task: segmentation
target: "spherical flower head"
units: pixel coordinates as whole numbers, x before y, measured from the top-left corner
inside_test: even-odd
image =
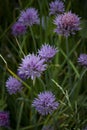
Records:
[[[78,62],[80,65],[85,66],[87,67],[87,54],[80,54],[79,59],[78,57]]]
[[[63,2],[59,0],[55,0],[53,3],[53,1],[48,5],[50,6],[49,11],[50,11],[49,14],[52,15],[60,14],[64,12],[65,11],[64,7],[64,3]]]
[[[34,8],[29,8],[21,12],[20,16],[18,20],[19,21],[23,23],[24,25],[28,26],[32,26],[34,24],[39,24],[39,20],[38,11]]]
[[[27,29],[25,25],[24,24],[20,22],[16,22],[12,27],[12,33],[14,36],[18,36],[23,35],[26,33],[26,29]]]
[[[57,48],[54,47],[47,44],[44,44],[44,46],[43,44],[41,48],[38,52],[39,56],[46,61],[46,62],[51,60],[55,55],[58,51]]]
[[[20,65],[18,69],[18,73],[19,77],[21,74],[23,79],[24,76],[24,80],[26,77],[26,79],[31,78],[33,81],[36,77],[40,77],[42,73],[42,72],[46,70],[46,66],[48,66],[44,63],[44,59],[42,59],[38,56],[33,54],[28,54],[30,55],[25,56],[23,60],[22,58],[22,63]]]
[[[76,31],[80,30],[80,26],[79,28],[80,24],[80,19],[76,14],[72,13],[70,12],[72,11],[65,13],[58,16],[57,15],[54,21],[54,24],[57,26],[55,30],[54,30],[56,33],[67,37],[68,36],[71,34],[72,35],[74,35]]]
[[[10,123],[9,118],[9,113],[8,112],[0,111],[0,127],[9,127]]]
[[[22,83],[15,78],[11,76],[10,76],[6,82],[6,86],[7,90],[10,95],[15,94],[18,92],[20,92],[22,89],[23,88]]]
[[[44,115],[52,114],[52,112],[58,108],[59,103],[56,101],[55,100],[55,95],[53,95],[53,93],[48,91],[47,93],[46,91],[41,93],[38,95],[38,98],[35,98],[32,104],[33,108],[34,106],[35,108],[39,113],[39,114]]]

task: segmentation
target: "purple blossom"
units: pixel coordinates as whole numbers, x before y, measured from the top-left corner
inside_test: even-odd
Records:
[[[79,28],[80,24],[80,19],[76,14],[69,12],[62,14],[58,16],[57,15],[54,21],[54,24],[57,26],[55,30],[54,31],[58,34],[66,36],[66,37],[70,35],[70,34],[74,35],[76,31],[80,30],[80,26]]]
[[[59,0],[55,0],[54,2],[52,1],[49,5],[50,7],[49,12],[50,10],[49,14],[52,15],[60,14],[64,12],[65,11],[64,7],[64,3],[63,2]]]
[[[54,47],[47,44],[44,45],[43,44],[41,48],[38,52],[39,56],[46,61],[50,61],[55,55],[58,51],[57,48]]]
[[[27,29],[25,25],[24,24],[20,22],[16,22],[12,27],[12,33],[15,37],[16,36],[22,35],[26,33],[26,29]]]
[[[40,93],[38,96],[38,98],[35,98],[32,104],[33,108],[34,106],[36,110],[42,115],[46,115],[50,114],[55,110],[56,110],[59,104],[56,100],[55,102],[55,94],[54,96],[52,92],[45,92],[47,91]]]
[[[23,79],[23,76],[25,80],[25,78],[28,79],[26,78],[31,78],[32,80],[36,78],[36,77],[40,77],[42,72],[45,71],[46,67],[46,64],[44,64],[44,59],[42,59],[38,56],[33,54],[28,54],[30,55],[25,56],[23,60],[22,58],[22,63],[20,65],[18,69],[18,74],[20,77],[21,75]]]
[[[11,76],[10,76],[6,82],[6,86],[7,90],[10,95],[15,94],[18,92],[20,92],[22,89],[23,88],[22,83],[15,78]]]
[[[32,26],[34,24],[39,24],[39,18],[38,11],[34,8],[29,8],[27,9],[22,11],[18,20],[19,21],[23,23],[24,25],[28,26]]]
[[[87,54],[80,54],[79,58],[78,59],[78,63],[83,66],[87,66]]]
[[[9,127],[10,123],[9,118],[9,113],[8,112],[0,111],[0,127]]]

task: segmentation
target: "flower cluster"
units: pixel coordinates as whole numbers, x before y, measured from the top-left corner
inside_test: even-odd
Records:
[[[22,88],[22,83],[15,78],[11,76],[10,76],[6,82],[6,86],[7,90],[10,95],[12,94],[16,94],[16,93],[21,91],[23,87]]]
[[[9,127],[10,123],[9,118],[9,113],[8,112],[0,111],[0,127]]]
[[[58,34],[66,36],[66,37],[70,35],[70,34],[74,35],[76,31],[80,30],[80,26],[79,28],[80,24],[80,19],[76,14],[72,13],[70,12],[72,11],[65,13],[58,16],[57,15],[54,21],[55,26],[56,24],[56,29],[54,31]]]
[[[51,60],[55,55],[58,51],[57,48],[54,47],[47,44],[44,45],[43,44],[41,48],[38,52],[39,56],[47,62]]]
[[[17,36],[25,34],[28,26],[30,26],[30,27],[35,24],[39,24],[39,18],[38,11],[34,8],[28,8],[28,9],[21,11],[20,15],[17,22],[12,26],[12,34],[15,36]]]
[[[22,63],[20,65],[18,69],[18,75],[21,76],[21,74],[23,79],[23,76],[25,80],[25,78],[28,79],[26,78],[31,78],[32,80],[36,78],[36,77],[40,77],[42,72],[45,70],[46,70],[46,64],[44,63],[44,59],[42,59],[38,56],[33,54],[28,54],[30,55],[25,56],[23,60],[22,58]]]
[[[24,11],[22,11],[18,20],[18,21],[23,23],[24,25],[28,26],[32,26],[34,24],[39,24],[39,20],[38,11],[34,8],[29,8]]]
[[[87,66],[87,54],[80,54],[80,56],[78,58],[78,63],[83,66]]]
[[[63,13],[65,11],[64,7],[64,3],[63,2],[59,0],[55,0],[53,3],[53,1],[48,5],[50,6],[49,11],[50,11],[49,14],[52,15],[57,15]]]
[[[36,108],[36,109],[41,115],[45,115],[52,114],[52,112],[58,108],[59,103],[56,101],[55,100],[55,95],[53,95],[53,93],[48,91],[46,92],[47,91],[40,93],[38,96],[38,98],[35,98],[32,104],[32,106]]]
[[[15,36],[17,36],[21,34],[22,35],[26,33],[26,27],[23,23],[17,22],[12,26],[12,34]]]
[[[54,46],[52,46],[48,44],[43,44],[39,50],[38,48],[37,54],[32,53],[27,55],[22,58],[21,62],[18,67],[17,72],[18,75],[22,80],[20,81],[19,80],[12,76],[9,77],[6,82],[6,88],[8,92],[10,95],[15,94],[23,89],[22,82],[20,82],[23,80],[27,80],[29,78],[34,81],[37,77],[40,77],[47,68],[48,63],[49,63],[56,54],[58,51],[58,49]],[[55,32],[66,37],[73,35],[78,31],[80,30],[80,18],[75,14],[70,11],[69,12],[65,12],[65,10],[64,3],[60,0],[55,0],[54,2],[52,1],[49,5],[49,15],[56,15],[55,20],[54,18],[54,23],[56,27],[57,28],[53,31]],[[21,11],[19,16],[17,20],[12,27],[12,33],[14,36],[18,36],[23,35],[26,33],[28,27],[30,27],[36,24],[40,24],[39,13],[38,15],[38,10],[34,8],[28,8],[26,9]],[[55,95],[50,91],[43,91],[45,92],[40,92],[34,100],[33,99],[32,105],[36,110],[37,112],[43,116],[50,114],[51,115],[54,111],[58,109],[59,103],[56,99]],[[9,119],[9,113],[7,112],[0,111],[0,127],[9,127],[10,122]],[[87,66],[87,54],[80,54],[79,58],[78,59],[78,63],[83,66]],[[50,125],[45,126],[45,124],[43,128],[42,126],[42,130],[55,130],[53,129],[55,128]],[[42,19],[46,17],[44,15],[41,20],[42,25],[43,29],[47,23],[48,25],[49,21],[49,19],[47,16],[46,19],[48,20],[46,24],[42,24],[45,23],[45,18],[44,20]],[[26,97],[25,94],[23,98]]]
[[[43,44],[40,50],[38,50],[38,55],[32,54],[30,54],[26,56],[22,59],[22,62],[19,66],[18,70],[18,74],[20,78],[25,79],[31,78],[33,81],[36,77],[40,77],[44,70],[45,71],[47,67],[47,64],[44,62],[49,62],[54,56],[58,51],[56,48],[47,44],[44,45]]]

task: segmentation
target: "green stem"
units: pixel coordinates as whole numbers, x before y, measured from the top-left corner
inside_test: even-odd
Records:
[[[30,30],[32,37],[33,41],[35,50],[36,53],[37,51],[37,49],[35,48],[37,48],[36,45],[36,44],[33,32],[32,28],[30,26]]]
[[[68,71],[69,81],[69,85],[70,87],[72,83],[71,80],[71,75],[70,77],[71,73],[71,70],[69,64],[69,50],[68,41],[68,37],[66,37],[66,49],[67,59]]]
[[[23,52],[21,47],[16,37],[15,40],[16,38],[16,42],[19,48],[21,53],[24,55],[22,56],[25,56],[24,52]]]
[[[57,48],[60,49],[61,40],[61,36],[60,35],[56,38],[58,39],[56,43]],[[56,64],[60,63],[59,62],[59,53],[57,53],[56,56]]]
[[[68,37],[66,37],[66,48],[67,58],[69,54],[69,50],[68,41]]]
[[[22,102],[20,108],[18,119],[16,130],[19,130],[21,120],[22,114],[24,103],[25,102]]]
[[[1,85],[3,85],[2,88],[2,100],[4,100],[5,90],[4,84]],[[3,83],[5,83],[5,81],[6,69],[5,70],[3,73]]]
[[[1,59],[2,59],[6,66],[7,68],[7,63],[3,56],[0,54]]]
[[[33,82],[33,86],[35,86],[36,77],[35,79],[34,77]]]

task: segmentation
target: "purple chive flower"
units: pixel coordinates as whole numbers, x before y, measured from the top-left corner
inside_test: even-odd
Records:
[[[23,88],[22,83],[15,78],[11,76],[10,76],[6,82],[6,86],[7,90],[10,95],[15,94],[18,92],[20,92],[22,89]]]
[[[36,77],[40,77],[42,72],[45,71],[46,67],[46,64],[44,64],[44,59],[42,59],[38,56],[33,54],[28,54],[30,55],[25,56],[23,60],[22,58],[22,63],[20,65],[18,69],[18,74],[20,77],[21,75],[23,79],[23,76],[25,80],[25,78],[28,79],[26,78],[31,78],[32,80],[36,78]]]
[[[87,66],[87,54],[80,54],[79,58],[78,59],[78,63],[83,66]]]
[[[49,14],[52,15],[60,14],[64,12],[65,11],[64,7],[64,3],[63,2],[59,0],[55,0],[53,3],[53,1],[48,5],[50,6],[49,11],[50,11]]]
[[[39,18],[38,11],[34,8],[29,8],[21,12],[20,16],[19,17],[18,21],[22,22],[24,25],[28,26],[32,26],[34,24],[39,24]]]
[[[43,44],[41,48],[38,52],[39,56],[46,61],[50,61],[55,55],[58,51],[57,48],[54,47],[47,44],[44,45]]]
[[[9,127],[10,123],[9,118],[9,113],[8,112],[0,111],[0,127]]]
[[[55,102],[55,94],[54,96],[52,92],[45,92],[47,91],[40,93],[38,96],[38,98],[35,98],[32,104],[33,108],[34,106],[36,110],[42,115],[46,115],[50,114],[55,110],[56,110],[59,104],[56,100]]]
[[[26,33],[26,29],[27,29],[25,25],[24,24],[20,22],[16,22],[12,27],[12,33],[15,37],[16,36],[22,35]]]
[[[70,34],[74,35],[76,31],[80,30],[80,26],[79,28],[80,24],[80,19],[76,14],[69,12],[62,14],[58,16],[57,15],[54,21],[54,24],[57,26],[55,30],[54,31],[58,34],[66,36],[66,37],[70,35]]]

